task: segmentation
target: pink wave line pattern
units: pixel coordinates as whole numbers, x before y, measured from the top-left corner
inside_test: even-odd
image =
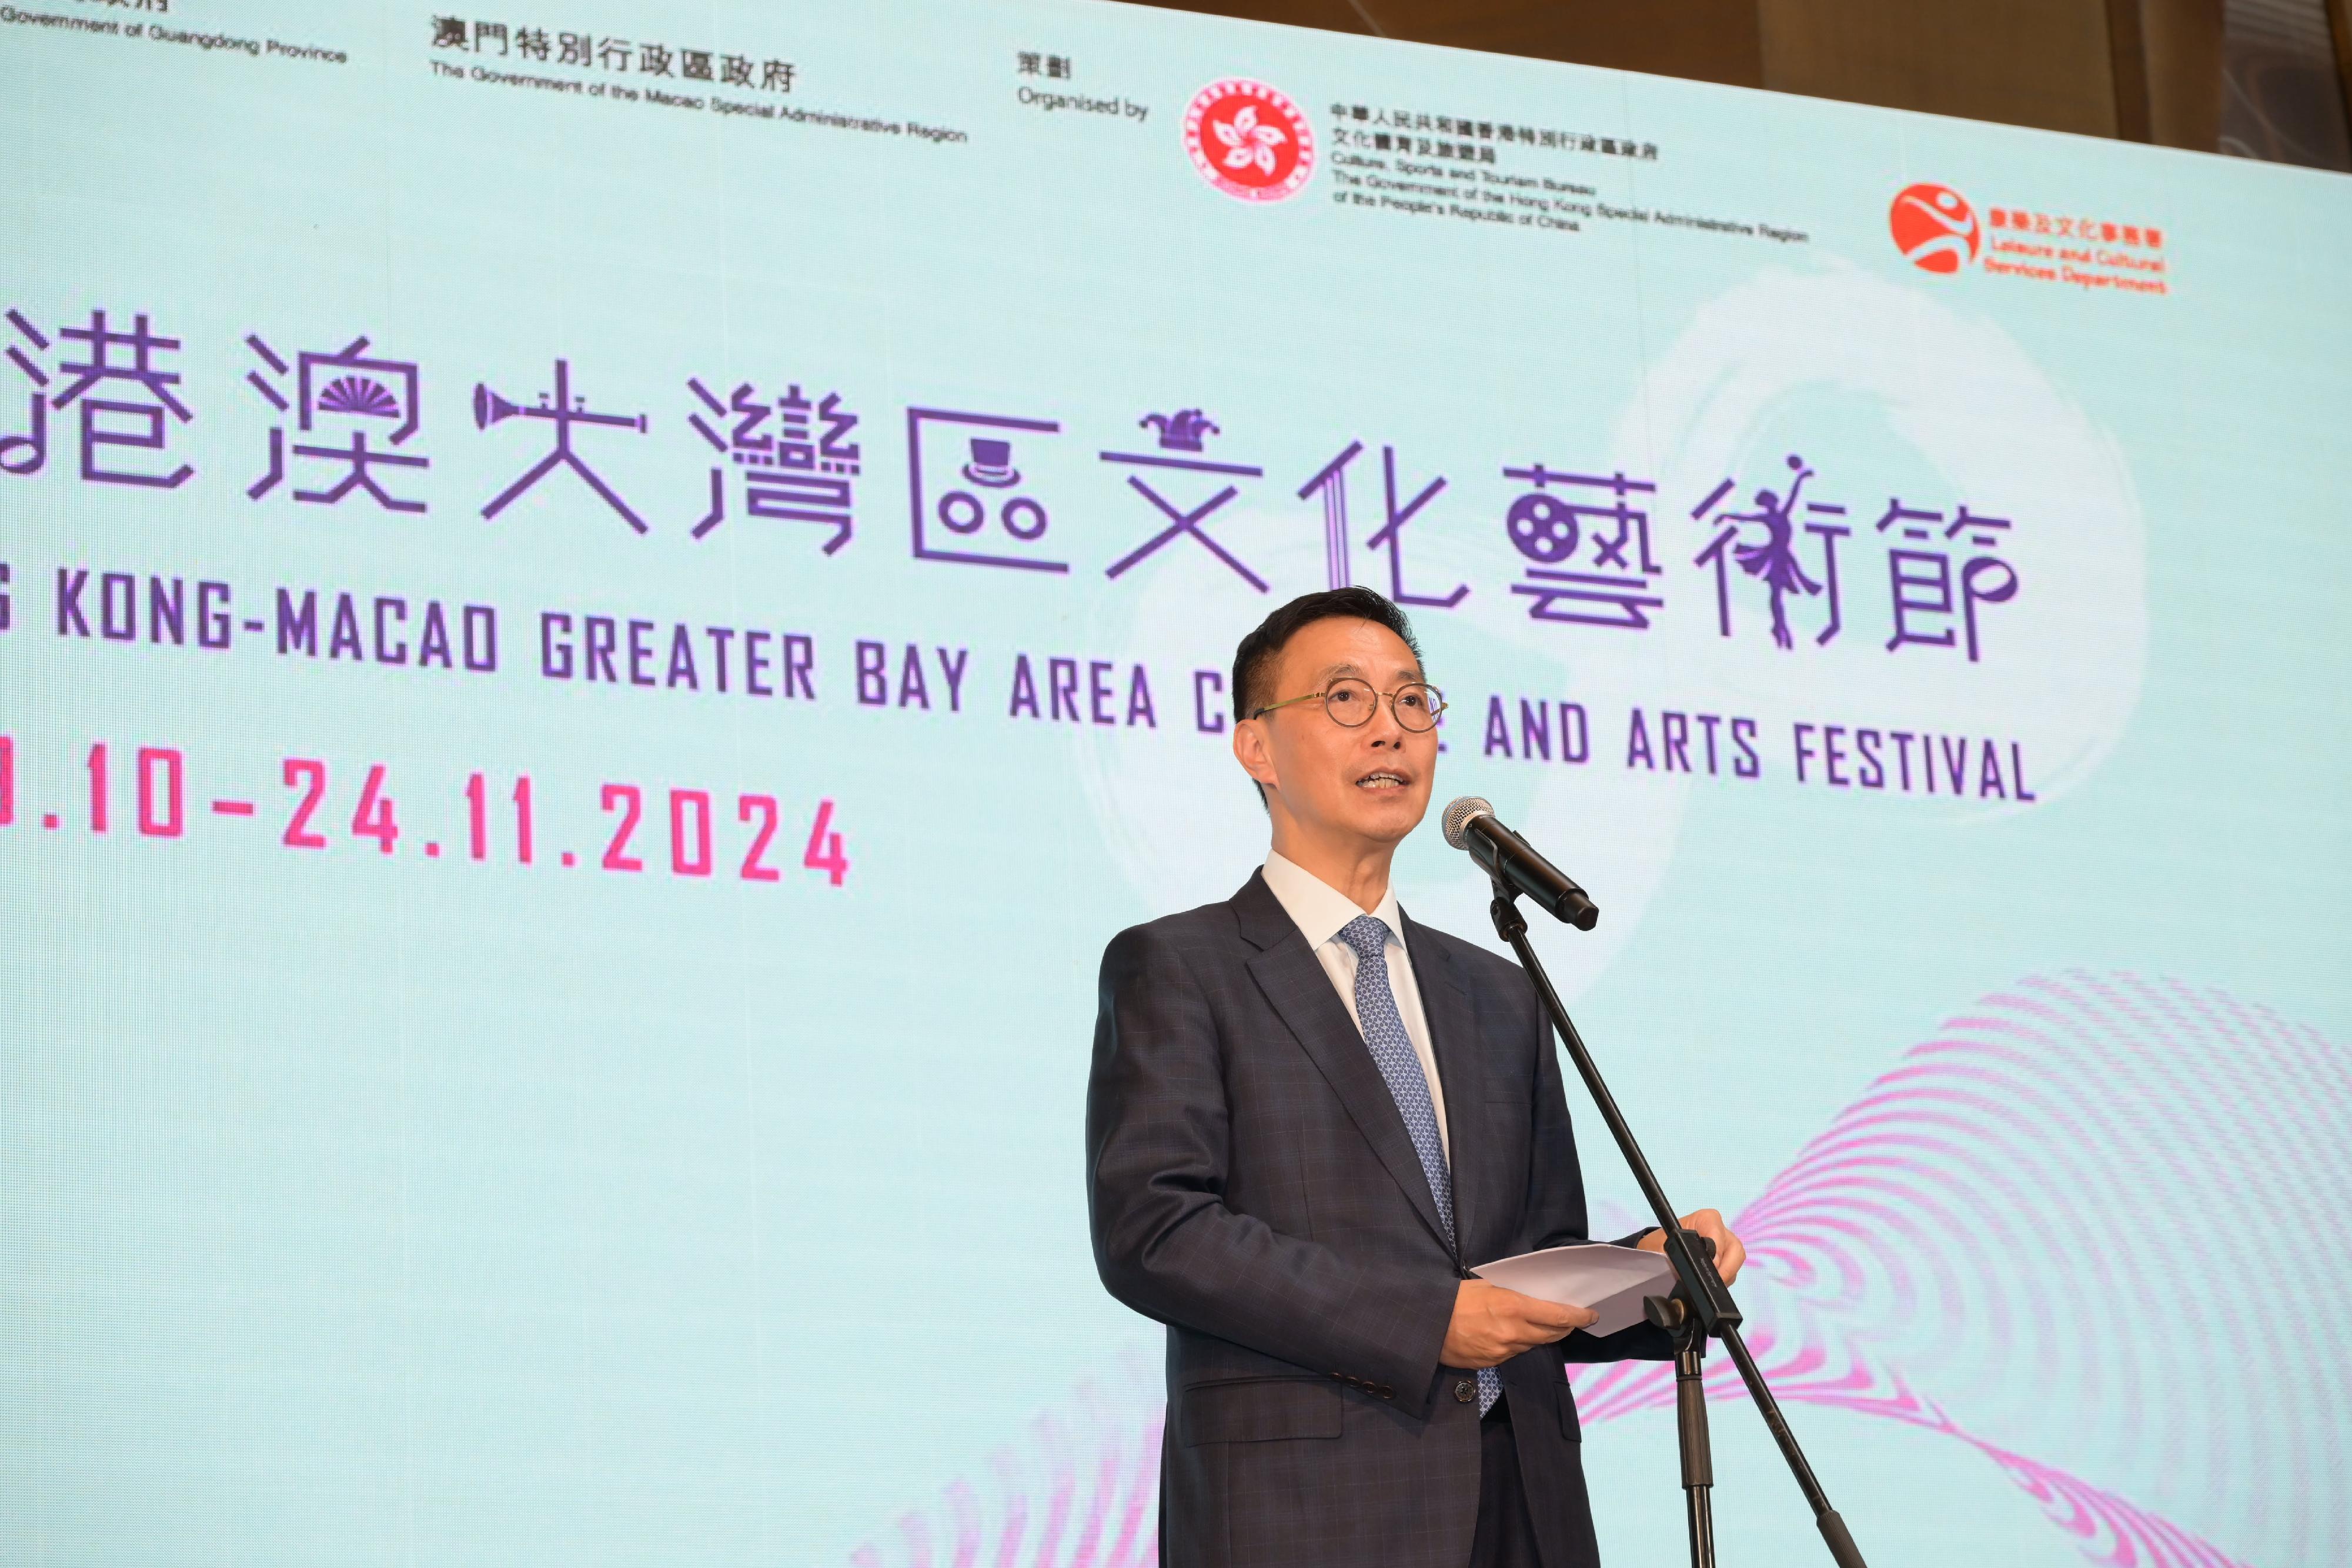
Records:
[[[1151,1568],[1157,1562],[1157,1514],[1163,1410],[1142,1362],[1137,1358],[1108,1388],[1092,1380],[1080,1383],[1073,1409],[1042,1415],[1033,1421],[1025,1441],[1001,1448],[989,1460],[992,1481],[985,1496],[967,1479],[950,1484],[940,1509],[909,1511],[896,1521],[891,1543],[869,1542],[850,1552],[851,1568]]]
[[[2134,975],[2077,972],[2029,978],[1970,1005],[1868,1085],[1734,1220],[1752,1260],[1742,1292],[1751,1345],[1781,1401],[1882,1418],[1952,1438],[1994,1465],[2102,1568],[2246,1568],[2247,1562],[2122,1495],[1986,1434],[2009,1429],[2091,1453],[2199,1514],[2226,1521],[2281,1564],[2346,1561],[2352,1502],[2305,1478],[2338,1468],[2341,1382],[2304,1391],[2215,1372],[2216,1339],[2260,1364],[2293,1365],[2301,1335],[2331,1334],[2336,1364],[2352,1343],[2326,1312],[2332,1290],[2352,1275],[2352,1250],[2333,1217],[2352,1207],[2352,1092],[2345,1053],[2317,1033],[2221,993]],[[1147,1568],[1154,1563],[1161,1409],[1155,1367],[1135,1363],[1113,1385],[1083,1385],[1073,1411],[1038,1417],[1025,1441],[996,1455],[985,1490],[962,1481],[850,1556],[854,1568]],[[1570,1373],[1587,1427],[1673,1404],[1669,1367],[1624,1362]],[[2174,1310],[2137,1333],[2116,1331],[2114,1303],[2164,1301]],[[1747,1397],[1726,1357],[1710,1357],[1709,1398],[1728,1404]],[[2318,1265],[2297,1274],[2274,1268],[2282,1247],[2319,1247]],[[1921,1387],[1972,1406],[1968,1427]]]

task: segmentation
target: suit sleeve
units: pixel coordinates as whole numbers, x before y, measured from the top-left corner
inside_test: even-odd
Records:
[[[1559,1068],[1559,1048],[1530,984],[1528,994],[1537,1035],[1534,1121],[1528,1207],[1536,1250],[1590,1240],[1580,1171]],[[1565,1362],[1594,1363],[1630,1359],[1672,1359],[1674,1353],[1669,1335],[1645,1322],[1600,1338],[1579,1330],[1559,1345]],[[1646,1233],[1646,1228],[1615,1244],[1629,1244]]]
[[[1322,1375],[1334,1373],[1389,1390],[1402,1408],[1426,1409],[1458,1283],[1448,1276],[1374,1267],[1306,1239],[1285,1234],[1226,1206],[1230,1123],[1221,1043],[1207,1000],[1181,955],[1165,938],[1139,927],[1114,938],[1103,958],[1087,1114],[1090,1223],[1098,1271],[1113,1297],[1151,1318],[1222,1338]]]

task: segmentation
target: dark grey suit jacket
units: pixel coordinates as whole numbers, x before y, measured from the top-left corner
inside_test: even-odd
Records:
[[[1580,1176],[1552,1040],[1530,981],[1514,963],[1405,918],[1403,935],[1423,998],[1447,1112],[1460,1257],[1446,1247],[1429,1186],[1392,1097],[1329,978],[1261,874],[1231,899],[1122,931],[1104,955],[1087,1122],[1091,1227],[1100,1276],[1117,1299],[1167,1325],[1168,1418],[1162,1460],[1161,1562],[1164,1567],[1463,1568],[1471,1552],[1479,1493],[1479,1418],[1469,1373],[1438,1364],[1464,1265],[1588,1239]],[[1500,1368],[1545,1568],[1593,1568],[1597,1559],[1565,1362],[1668,1356],[1664,1336],[1644,1325],[1602,1340],[1580,1333]]]

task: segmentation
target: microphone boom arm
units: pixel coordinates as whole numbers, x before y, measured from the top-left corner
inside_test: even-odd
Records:
[[[1715,1267],[1711,1248],[1694,1245],[1701,1239],[1684,1228],[1528,940],[1527,921],[1516,904],[1519,891],[1513,880],[1496,873],[1487,857],[1497,853],[1482,834],[1472,832],[1465,845],[1493,877],[1492,918],[1498,935],[1511,946],[1536,989],[1553,1027],[1640,1188],[1664,1236],[1665,1253],[1676,1274],[1698,1338],[1719,1337],[1811,1508],[1832,1560],[1841,1568],[1867,1568],[1845,1525],[1828,1499],[1739,1332],[1743,1317]],[[1706,1539],[1704,1568],[1712,1568],[1712,1533]],[[1694,1524],[1694,1554],[1698,1557],[1701,1542]]]

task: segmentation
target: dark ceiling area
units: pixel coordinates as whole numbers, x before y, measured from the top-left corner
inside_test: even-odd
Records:
[[[2326,168],[2352,171],[2346,85],[2352,80],[2352,0],[1668,0],[1637,6],[1585,0],[1144,0],[1173,9],[1668,76]]]

